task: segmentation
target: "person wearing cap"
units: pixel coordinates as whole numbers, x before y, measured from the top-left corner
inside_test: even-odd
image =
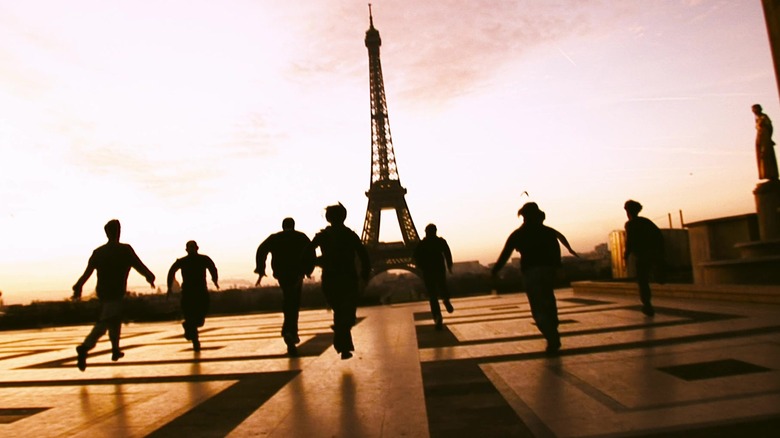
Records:
[[[356,311],[359,294],[359,280],[368,281],[371,269],[368,252],[355,232],[344,225],[347,214],[345,207],[340,203],[326,207],[325,217],[330,225],[316,234],[312,241],[306,254],[313,255],[318,247],[322,255],[316,260],[322,270],[322,290],[328,304],[333,310],[334,349],[341,355],[341,360],[353,357],[354,346],[351,331],[356,322]],[[357,258],[360,262],[360,275],[355,262]]]
[[[417,245],[414,250],[413,256],[416,266],[422,271],[424,283],[428,294],[432,316],[437,330],[443,330],[443,318],[438,300],[440,296],[448,313],[452,313],[454,309],[451,303],[446,280],[446,271],[452,272],[453,261],[450,249],[445,239],[437,236],[437,228],[435,224],[428,224],[425,229],[426,235]]]
[[[515,249],[520,253],[520,266],[525,282],[528,299],[534,321],[547,342],[546,354],[556,356],[561,346],[560,336],[558,330],[559,322],[557,312],[557,306],[554,294],[554,282],[556,269],[561,265],[561,253],[558,241],[562,240],[571,253],[576,256],[563,235],[556,230],[543,224],[545,215],[534,202],[528,202],[518,212],[518,216],[523,216],[523,224],[509,236],[492,270],[493,277],[497,276]]]
[[[121,231],[121,225],[118,220],[113,219],[105,224],[104,229],[108,242],[94,250],[88,262],[87,268],[72,288],[73,292],[72,300],[80,300],[83,286],[95,270],[97,273],[97,280],[96,291],[100,306],[100,315],[92,330],[84,340],[82,344],[76,347],[77,355],[77,366],[83,372],[87,365],[86,361],[88,352],[93,348],[101,337],[108,331],[112,351],[111,358],[114,362],[125,356],[119,346],[124,298],[126,294],[128,276],[131,268],[143,275],[148,283],[154,288],[155,275],[143,264],[130,245],[119,242]]]
[[[281,334],[287,347],[288,355],[293,356],[298,355],[296,346],[300,341],[298,334],[298,323],[302,289],[304,275],[311,276],[313,266],[306,270],[304,264],[307,257],[304,253],[309,246],[310,240],[305,234],[295,229],[295,220],[289,217],[282,220],[282,231],[272,234],[261,243],[256,252],[256,267],[254,272],[258,274],[256,286],[260,285],[261,280],[265,275],[266,260],[269,253],[271,254],[271,266],[274,278],[277,280],[282,291],[283,299],[282,307],[284,318]]]
[[[649,281],[654,271],[662,275],[664,252],[664,241],[660,229],[649,219],[639,216],[642,206],[639,202],[632,200],[627,200],[624,205],[628,220],[625,224],[625,232],[626,236],[624,258],[627,264],[632,254],[635,260],[636,272],[636,279],[642,304],[642,313],[650,317],[654,316],[655,312],[652,302],[651,292]]]
[[[205,273],[208,271],[216,288],[219,289],[217,268],[211,258],[198,252],[199,247],[195,241],[191,240],[186,243],[186,256],[176,260],[169,270],[167,277],[167,293],[171,295],[176,272],[181,269],[182,282],[181,293],[181,307],[184,318],[183,326],[185,339],[191,341],[194,352],[199,352],[201,348],[199,337],[198,328],[203,326],[205,322],[205,317],[208,312],[210,301]]]

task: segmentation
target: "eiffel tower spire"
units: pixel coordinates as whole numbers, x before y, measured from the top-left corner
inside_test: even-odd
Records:
[[[390,269],[405,269],[416,272],[412,257],[413,248],[419,241],[419,237],[411,217],[405,198],[407,191],[400,183],[390,129],[380,58],[381,39],[378,30],[374,26],[370,3],[369,6],[370,28],[366,31],[365,42],[369,56],[371,116],[371,134],[372,154],[370,187],[366,194],[368,198],[368,205],[361,239],[370,253],[375,274]],[[379,233],[381,214],[382,210],[395,210],[403,240],[402,242],[379,242]]]

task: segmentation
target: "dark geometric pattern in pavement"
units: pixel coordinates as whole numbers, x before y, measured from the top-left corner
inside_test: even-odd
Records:
[[[481,369],[479,365],[539,359],[546,358],[544,351],[536,351],[483,357],[448,359],[421,363],[422,377],[431,437],[482,436],[521,437],[533,436],[531,431]],[[745,318],[741,315],[661,307],[656,307],[656,318],[639,323],[628,323],[617,326],[600,327],[596,326],[575,328],[561,333],[564,347],[560,355],[584,355],[683,344],[695,342],[761,335],[780,332],[780,325],[697,334],[685,334],[665,338],[606,343],[594,346],[566,348],[566,338],[571,336],[608,334],[632,331]],[[475,345],[491,345],[544,338],[539,333],[461,341],[448,328],[468,324],[531,319],[530,309],[526,306],[487,307],[475,313],[472,307],[468,316],[449,322],[446,317],[444,329],[437,332],[432,324],[420,324],[416,326],[418,349],[442,348]],[[661,370],[686,380],[703,379],[768,371],[771,369],[737,360],[720,360],[665,368]],[[559,315],[582,315],[590,313],[625,311],[641,312],[641,305],[612,305],[609,301],[574,298],[559,300]],[[744,436],[747,430],[751,436],[758,436],[778,425],[779,418],[772,417],[741,422],[742,429],[730,427],[731,432],[742,431],[739,435],[718,435],[714,426],[694,426],[689,430],[693,435],[682,434],[677,436]],[[414,321],[430,321],[430,312],[418,312],[414,314]],[[571,319],[561,319],[573,323],[578,321]]]
[[[0,381],[0,388],[10,392],[25,390],[28,398],[31,390],[50,388],[63,388],[99,386],[135,387],[138,392],[161,385],[174,383],[202,385],[211,382],[220,382],[227,386],[171,419],[147,436],[157,437],[206,436],[225,436],[244,421],[300,373],[301,369],[194,374],[176,371],[175,374],[143,375],[143,368],[147,366],[173,366],[165,369],[181,370],[181,365],[229,364],[233,362],[242,364],[270,360],[298,361],[288,356],[283,347],[260,348],[258,352],[236,350],[236,346],[246,341],[258,342],[260,347],[269,341],[283,345],[280,334],[281,320],[262,325],[263,333],[257,333],[257,322],[221,325],[215,321],[214,326],[201,330],[202,352],[194,354],[181,335],[167,335],[168,330],[151,330],[135,327],[122,336],[125,358],[115,362],[107,360],[111,351],[104,337],[98,348],[89,352],[87,372],[74,375],[76,356],[75,347],[87,331],[66,330],[62,332],[53,331],[43,336],[18,338],[2,344],[4,355],[0,355],[0,362],[13,361],[25,363],[7,370],[51,371],[44,380],[36,377]],[[332,344],[333,334],[326,319],[320,323],[306,319],[302,343],[298,345],[298,356],[302,359],[321,356]],[[0,407],[0,425],[8,425],[60,406],[50,400],[39,405]],[[31,363],[22,359],[32,356],[63,351],[65,345],[72,354],[58,355],[53,361],[49,358]],[[116,368],[118,372],[110,374],[89,372],[101,368]],[[167,357],[160,354],[160,347],[169,344],[171,356]],[[150,341],[128,342],[143,336],[150,336]],[[208,355],[208,351],[226,351],[220,355]],[[150,353],[145,349],[150,347],[156,350]],[[133,370],[124,376],[124,370]],[[132,375],[137,370],[142,375]],[[359,317],[357,324],[365,319]]]
[[[139,360],[124,360],[108,363],[99,363],[93,364],[88,362],[88,368],[101,367],[110,367],[136,365],[150,365],[216,362],[225,362],[250,360],[281,359],[288,357],[286,353],[279,353],[275,354],[230,356],[216,357],[203,357],[195,356],[191,358],[147,361]],[[332,343],[332,333],[320,333],[311,337],[298,346],[299,357],[320,356]],[[75,349],[74,357],[55,360],[31,365],[23,368],[34,369],[68,367],[72,367],[75,359]],[[110,354],[111,349],[93,350],[87,358]],[[223,348],[222,346],[202,347],[202,350],[215,350]],[[126,352],[141,346],[130,346],[122,349]],[[191,348],[181,351],[192,351]]]
[[[0,424],[10,424],[14,422],[28,417],[43,411],[47,410],[49,408],[0,408]]]
[[[628,324],[618,327],[588,328],[562,333],[561,336],[570,336],[619,332],[651,327],[665,327],[713,321],[718,321],[736,318],[742,318],[742,316],[680,309],[663,308],[656,306],[656,314],[672,316],[680,319],[658,322],[652,321],[636,324]],[[534,339],[544,339],[541,334],[522,335],[502,338],[493,338],[482,340],[458,341],[454,336],[450,337],[435,336],[438,332],[426,330],[418,324],[418,348],[431,348],[462,345],[491,344],[498,342],[520,341]],[[532,319],[529,309],[522,314],[515,310],[512,317],[505,317],[503,312],[494,312],[493,314],[502,314],[501,318],[491,317],[487,314],[468,319],[464,321],[449,322],[445,325],[471,324],[478,322],[494,322],[498,321]],[[559,316],[592,312],[603,312],[604,309],[589,310],[585,309],[574,311],[570,308],[559,310]],[[641,306],[622,306],[609,308],[610,311],[619,310],[629,310],[641,313]],[[415,314],[415,321],[426,320],[431,318],[417,318],[427,312],[419,312]],[[597,304],[585,304],[585,306],[605,304],[597,300]],[[577,322],[571,319],[561,319],[560,321]]]
[[[780,430],[780,416],[772,416],[768,417],[761,417],[738,422],[720,423],[715,423],[683,430],[675,430],[663,431],[659,433],[633,435],[634,438],[777,438]]]
[[[740,375],[771,371],[771,369],[761,366],[734,359],[724,359],[720,360],[703,362],[667,367],[660,367],[659,370],[684,380],[691,381],[708,379]]]
[[[283,371],[242,375],[239,381],[205,401],[147,436],[156,438],[169,437],[175,438],[185,436],[194,437],[210,436],[221,437],[226,435],[269,399],[280,389],[296,376],[301,371]]]
[[[460,361],[455,363],[441,362],[431,362],[421,364],[430,433],[432,437],[534,437],[532,433],[518,417],[516,413],[481,370],[477,361]]]

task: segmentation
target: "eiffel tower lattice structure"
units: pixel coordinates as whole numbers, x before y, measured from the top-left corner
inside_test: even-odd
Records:
[[[370,254],[374,275],[392,269],[403,269],[418,274],[412,256],[414,248],[420,240],[405,199],[406,189],[400,184],[391,135],[380,58],[381,39],[378,31],[374,28],[371,10],[369,5],[370,28],[366,31],[365,44],[368,50],[369,58],[371,118],[372,157],[370,189],[365,193],[369,199],[362,234],[362,241]],[[382,214],[383,210],[395,210],[403,241],[393,242],[379,242],[379,233]]]

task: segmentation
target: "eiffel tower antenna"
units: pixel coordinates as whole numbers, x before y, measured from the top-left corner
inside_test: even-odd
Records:
[[[369,251],[375,274],[391,269],[404,269],[417,273],[412,257],[414,247],[420,240],[405,199],[406,189],[400,184],[390,129],[380,58],[381,39],[378,31],[374,28],[371,4],[369,4],[369,12],[370,26],[365,35],[365,44],[368,50],[369,60],[371,114],[371,136],[372,154],[370,187],[366,194],[368,198],[368,205],[362,233],[362,241]],[[379,242],[379,234],[381,214],[385,210],[395,210],[403,240],[403,242]]]

